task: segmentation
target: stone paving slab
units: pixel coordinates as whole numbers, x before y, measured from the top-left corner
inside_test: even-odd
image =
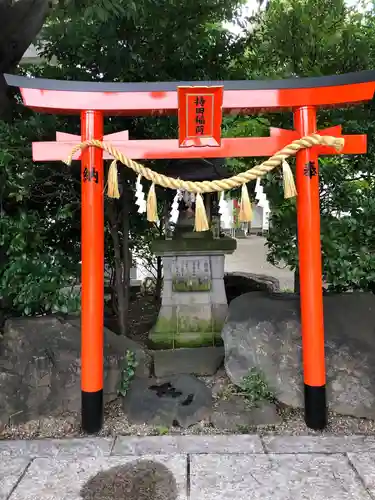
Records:
[[[134,500],[187,500],[186,491],[186,477],[187,465],[185,456],[164,457],[160,456],[145,457],[141,460],[130,457],[85,457],[75,462],[70,459],[40,458],[33,460],[22,479],[9,498],[9,500]],[[139,468],[138,472],[132,468],[136,461],[139,465],[144,461],[152,461],[160,474],[164,475],[156,484],[153,475],[146,476]],[[151,496],[145,494],[147,488],[152,492]],[[131,471],[134,471],[136,480],[132,480]],[[150,470],[150,463],[148,462],[148,470]]]
[[[355,436],[268,436],[262,438],[266,451],[273,453],[338,453],[375,451],[375,436],[363,436],[357,435]]]
[[[375,499],[375,452],[370,452],[368,453],[348,453],[349,459],[353,466],[355,468],[362,479],[364,484],[368,490],[373,496]]]
[[[342,455],[272,455],[196,455],[191,457],[190,469],[191,473],[191,499],[208,500],[297,500],[371,500],[371,496],[367,492],[360,479],[349,463],[346,456]]]
[[[275,437],[268,436],[261,439],[255,435],[217,436],[166,436],[68,439],[58,440],[0,441],[0,500],[212,500],[336,500],[375,500],[375,438],[362,436],[338,437],[323,436]],[[159,493],[158,497],[150,485],[151,496],[136,490],[124,491],[124,486],[132,483],[132,476],[138,486],[148,483],[145,478],[154,467],[162,480],[152,483]],[[92,490],[82,489],[88,481]]]
[[[248,454],[257,453],[262,453],[264,451],[261,440],[258,435],[226,435],[204,436],[188,436],[162,436],[140,437],[117,437],[112,452],[113,455],[132,455],[155,454],[162,454],[166,455],[175,453],[182,454],[222,453],[226,454],[237,453],[244,453]]]
[[[113,438],[96,438],[57,439],[25,440],[9,440],[0,441],[0,462],[7,458],[26,457],[26,458],[66,456],[73,458],[83,456],[92,456],[97,457],[110,455],[114,442]]]
[[[19,458],[18,459],[8,460],[0,460],[0,500],[7,500],[12,491],[13,490],[24,473],[30,462],[30,459]]]

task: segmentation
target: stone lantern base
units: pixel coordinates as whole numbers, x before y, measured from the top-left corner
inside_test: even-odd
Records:
[[[156,240],[153,244],[153,250],[155,254],[162,257],[164,269],[164,280],[161,307],[157,321],[149,335],[150,346],[155,349],[212,346],[222,344],[221,332],[227,313],[228,306],[224,283],[224,268],[225,254],[233,253],[236,248],[236,241],[228,236],[219,239],[193,238],[170,240]]]

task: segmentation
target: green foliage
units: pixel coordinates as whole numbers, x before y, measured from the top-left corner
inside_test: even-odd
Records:
[[[46,230],[37,213],[33,212],[21,212],[15,216],[11,217],[4,215],[0,218],[0,247],[4,253],[4,257],[0,260],[0,301],[6,309],[27,315],[61,311],[65,313],[77,310],[79,298],[73,291],[69,292],[61,290],[64,286],[71,284],[74,280],[69,273],[74,267],[62,250],[50,248],[46,240]]]
[[[135,375],[135,371],[138,365],[135,353],[131,351],[127,350],[126,353],[121,375],[119,390],[119,394],[124,397],[125,397],[129,389],[131,382]]]
[[[274,78],[320,76],[374,68],[375,15],[373,11],[361,13],[355,9],[347,9],[344,0],[273,0],[266,9],[253,20],[253,30],[248,36],[248,47],[244,54],[242,64],[246,63],[250,69],[248,73],[258,78]],[[320,158],[321,204],[321,235],[323,259],[323,277],[331,290],[340,291],[352,289],[373,289],[375,261],[372,256],[375,240],[374,220],[375,214],[374,197],[375,153],[374,144],[370,141],[367,155],[357,156]],[[296,207],[295,199],[287,201],[283,198],[281,176],[277,174],[267,179],[265,189],[271,204],[270,231],[268,237],[269,257],[270,263],[295,269],[298,265]],[[375,131],[373,106],[368,105],[345,109],[319,110],[319,129],[335,125],[342,125],[344,133],[365,133],[371,138]],[[285,114],[269,117],[273,126],[293,128],[291,117]]]
[[[186,80],[190,78],[221,78],[223,74],[228,74],[233,52],[237,47],[234,35],[222,28],[222,21],[233,19],[238,9],[244,2],[239,0],[219,0],[202,2],[169,0],[165,1],[145,0],[136,1],[130,9],[128,0],[117,0],[116,8],[123,13],[109,23],[99,19],[84,23],[81,16],[86,12],[86,7],[76,10],[69,22],[61,22],[61,15],[56,13],[51,16],[43,32],[44,41],[43,46],[44,55],[48,58],[56,57],[60,66],[70,77],[88,80],[129,81]],[[94,12],[96,4],[92,3]],[[238,45],[238,53],[242,49]]]
[[[272,0],[268,8],[255,18],[255,28],[249,34],[249,42],[245,55],[246,61],[249,65],[251,74],[259,78],[268,77],[272,78],[304,76],[318,76],[349,72],[368,68],[369,50],[374,45],[369,39],[367,19],[356,10],[346,8],[346,0]]]
[[[223,121],[222,133],[223,137],[260,137],[267,136],[269,133],[270,122],[265,116],[261,115],[254,117],[239,115],[233,116],[224,116]],[[227,158],[227,167],[231,174],[242,172],[254,166],[259,163],[259,158]],[[226,197],[236,198],[238,199],[241,195],[241,189],[237,189],[226,193]],[[248,184],[249,193],[250,197],[253,196],[255,185],[255,181]],[[234,216],[236,221],[236,227],[239,228],[240,224],[237,219],[239,211],[235,210]]]
[[[68,230],[73,216],[73,205],[68,203],[61,205],[65,193],[74,186],[70,183],[57,187],[57,181],[64,182],[64,172],[55,167],[55,172],[34,165],[31,160],[31,141],[36,139],[42,132],[43,126],[55,121],[52,117],[42,117],[25,113],[17,116],[12,125],[0,121],[0,134],[3,139],[3,148],[0,154],[0,306],[9,312],[27,315],[61,311],[70,312],[77,310],[79,303],[79,295],[73,291],[62,291],[62,287],[70,287],[75,284],[78,267],[76,254],[79,249],[78,245],[70,242]]]
[[[168,435],[169,433],[169,428],[165,426],[157,426],[155,429],[155,434],[161,436]]]
[[[234,395],[241,396],[244,398],[249,407],[257,406],[261,401],[269,401],[273,402],[275,400],[275,396],[268,385],[263,374],[257,369],[253,368],[249,372],[242,380],[238,387],[232,384],[226,385],[218,395],[219,398],[227,401],[231,399]]]
[[[96,0],[95,3],[90,0],[58,0],[57,5],[54,10],[54,14],[58,16],[67,16],[71,15],[74,19],[76,15],[77,11],[83,14],[82,19],[86,22],[92,22],[96,21],[105,22],[112,21],[122,16],[126,16],[132,19],[136,12],[136,3],[132,1],[128,1],[126,7],[116,0]]]
[[[240,385],[237,389],[237,393],[243,396],[249,406],[257,406],[258,403],[262,401],[274,401],[275,396],[270,389],[263,375],[259,371],[255,369],[251,369],[247,375],[243,379]]]
[[[134,2],[122,0],[99,0],[95,2],[84,0],[58,0],[43,29],[41,47],[46,60],[55,60],[57,64],[27,68],[27,73],[34,76],[67,80],[115,81],[150,81],[154,80],[221,79],[231,75],[241,77],[240,70],[232,66],[232,59],[243,50],[235,36],[222,27],[223,22],[234,19],[243,0],[189,1],[185,2],[145,0]],[[0,264],[1,306],[23,314],[38,314],[58,309],[64,310],[76,307],[76,297],[58,291],[74,284],[80,273],[80,183],[78,164],[69,169],[56,162],[35,165],[32,161],[31,141],[54,140],[55,130],[79,134],[79,119],[75,117],[59,117],[29,112],[17,104],[21,101],[16,97],[11,124],[0,123],[1,148],[0,161],[1,252],[7,256]],[[158,229],[148,224],[143,215],[139,215],[134,204],[134,175],[128,173],[121,176],[122,195],[120,200],[106,203],[106,263],[118,272],[121,287],[126,291],[127,279],[128,250],[151,263],[150,241],[158,234]],[[132,138],[176,137],[176,119],[160,117],[130,119],[116,116],[106,119],[105,134],[129,128]]]
[[[238,37],[222,27],[225,21],[236,21],[243,0],[177,1],[140,0],[136,2],[107,0],[61,0],[52,12],[43,30],[43,53],[47,60],[56,59],[57,65],[28,68],[29,74],[49,78],[95,81],[173,81],[316,76],[374,68],[375,18],[373,10],[364,14],[346,7],[344,0],[273,0],[251,20],[249,32]],[[78,166],[68,169],[57,163],[35,165],[31,160],[31,141],[53,140],[56,130],[78,134],[80,121],[75,117],[59,117],[30,113],[18,105],[16,98],[11,124],[0,123],[2,146],[0,154],[0,257],[1,306],[25,314],[34,314],[75,308],[77,297],[61,294],[61,288],[71,287],[79,276],[80,258],[80,183]],[[333,290],[370,287],[375,278],[375,266],[372,258],[375,240],[374,170],[375,146],[370,142],[368,156],[334,157],[321,160],[321,200],[324,277]],[[115,202],[106,202],[106,262],[115,269],[117,252],[117,270],[126,284],[126,257],[128,249],[152,265],[150,242],[161,231],[147,223],[134,206],[134,176],[128,173],[121,177],[122,198]],[[268,240],[270,260],[278,265],[297,266],[295,202],[283,200],[280,174],[267,178],[266,190],[272,206],[271,227]],[[114,117],[106,119],[105,133],[128,129],[133,138],[177,137],[176,117]],[[226,116],[223,123],[223,137],[266,136],[271,125],[292,128],[291,115],[285,114],[256,117]],[[319,128],[342,123],[345,133],[375,133],[375,120],[372,106],[362,106],[351,109],[320,111]],[[232,172],[249,168],[261,159],[238,159],[228,161]]]

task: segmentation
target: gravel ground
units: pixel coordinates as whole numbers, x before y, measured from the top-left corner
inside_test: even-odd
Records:
[[[333,413],[329,413],[329,424],[324,432],[316,432],[307,428],[303,419],[303,411],[279,406],[279,412],[282,418],[282,422],[276,426],[249,427],[237,433],[257,433],[261,435],[273,434],[284,435],[351,435],[355,434],[370,435],[375,435],[375,421],[350,417],[344,417]],[[201,422],[187,429],[175,428],[154,427],[146,425],[133,425],[128,422],[121,405],[121,398],[106,405],[105,409],[104,426],[99,436],[138,435],[136,436],[175,434],[187,435],[192,434],[202,434],[207,435],[233,433],[214,428],[208,421]],[[64,414],[59,416],[40,419],[16,426],[6,427],[0,432],[0,439],[23,439],[77,437],[86,435],[80,430],[80,414]],[[216,376],[201,378],[213,391],[214,398],[217,402],[223,389],[230,383],[224,373],[220,370]]]

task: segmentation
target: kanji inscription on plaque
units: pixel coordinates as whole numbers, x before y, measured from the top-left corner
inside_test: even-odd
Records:
[[[208,291],[211,289],[211,272],[210,261],[208,257],[191,257],[177,256],[172,262],[172,274],[173,290],[177,292]]]

